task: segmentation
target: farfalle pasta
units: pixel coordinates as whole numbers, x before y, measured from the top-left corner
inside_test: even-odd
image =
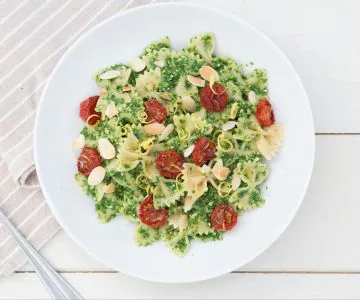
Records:
[[[150,44],[139,57],[135,58],[127,64],[120,63],[100,70],[93,76],[99,87],[99,95],[89,97],[80,103],[80,116],[86,124],[72,146],[79,149],[76,179],[86,194],[94,200],[95,209],[100,222],[108,222],[119,216],[124,216],[137,223],[134,239],[139,246],[148,246],[162,239],[178,255],[185,255],[194,239],[203,242],[221,240],[226,232],[236,227],[238,218],[249,209],[261,206],[266,202],[260,188],[270,174],[269,168],[265,161],[273,158],[279,150],[283,139],[284,128],[275,122],[275,114],[269,99],[266,70],[253,68],[245,72],[245,67],[230,57],[215,55],[215,36],[209,33],[191,38],[187,46],[179,51],[173,50],[167,37]]]

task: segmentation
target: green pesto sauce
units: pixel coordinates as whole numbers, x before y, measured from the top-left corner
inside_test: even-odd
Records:
[[[199,69],[203,65],[202,61],[191,59],[188,56],[183,55],[175,57],[168,57],[166,60],[166,68],[162,69],[161,76],[161,81],[159,85],[159,91],[164,92],[169,91],[175,88],[181,76],[187,74],[197,74]]]
[[[262,154],[256,151],[256,139],[261,135],[253,128],[256,103],[250,103],[248,97],[250,91],[255,92],[257,100],[268,95],[266,70],[256,69],[247,73],[243,71],[243,66],[230,57],[214,55],[215,37],[210,33],[192,38],[184,49],[177,51],[173,50],[167,37],[148,45],[140,57],[147,66],[139,72],[132,71],[129,64],[117,64],[102,70],[94,77],[102,92],[95,110],[102,113],[102,120],[93,127],[84,127],[81,132],[85,138],[85,145],[98,150],[98,140],[105,137],[116,148],[116,155],[112,160],[102,159],[101,165],[106,168],[106,175],[102,183],[96,187],[88,185],[87,178],[80,174],[75,175],[77,181],[86,194],[93,199],[98,217],[101,223],[110,221],[117,216],[122,215],[136,222],[135,241],[140,246],[149,246],[162,239],[171,250],[182,256],[188,251],[192,238],[204,242],[223,240],[224,233],[214,230],[211,225],[210,216],[216,206],[225,203],[233,206],[237,212],[242,212],[246,209],[263,206],[265,200],[258,187],[267,178],[268,170],[261,162],[263,158]],[[249,165],[254,165],[246,176],[255,178],[253,183],[241,182],[238,193],[232,192],[224,197],[220,197],[217,189],[208,183],[206,192],[197,199],[190,210],[184,213],[184,198],[188,193],[183,177],[178,177],[177,181],[160,176],[156,167],[156,157],[162,150],[156,150],[145,158],[150,164],[146,170],[144,154],[148,140],[166,150],[174,150],[181,154],[187,148],[195,143],[200,137],[206,137],[217,145],[216,157],[208,165],[213,166],[216,159],[222,159],[224,166],[230,168],[230,174],[224,182],[230,184],[234,171],[241,172]],[[219,83],[223,85],[228,95],[227,109],[219,113],[209,112],[203,114],[199,96],[201,88],[193,85],[186,79],[188,75],[200,77],[199,70],[204,64],[213,67],[219,74]],[[185,213],[188,221],[182,232],[169,222],[160,228],[152,228],[140,222],[138,214],[139,208],[150,189],[155,209],[167,209],[169,218],[173,218]],[[157,99],[167,108],[168,115],[164,125],[174,125],[174,130],[163,140],[159,140],[157,136],[147,134],[144,129],[146,122],[144,103],[149,99]],[[225,134],[232,146],[230,152],[218,145],[218,137],[224,124],[230,120],[237,122],[237,126]],[[121,161],[120,149],[124,149],[125,142],[133,134],[137,140],[130,145],[136,150],[125,148],[135,158]],[[189,95],[194,99],[198,116],[193,115],[182,106],[183,97]],[[122,74],[115,78],[102,80],[99,75],[110,70],[117,70]],[[105,111],[109,104],[114,104],[118,112],[115,116],[109,118]],[[115,192],[105,195],[102,185],[115,184]],[[184,159],[188,163],[194,163],[192,155]],[[132,91],[125,91],[124,86],[130,84]],[[231,111],[233,107],[238,107],[236,112]]]

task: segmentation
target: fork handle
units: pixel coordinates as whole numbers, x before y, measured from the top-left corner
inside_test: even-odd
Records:
[[[79,293],[62,277],[48,264],[32,246],[20,233],[15,227],[2,212],[0,209],[0,221],[10,233],[36,271],[43,284],[53,299],[83,299]]]

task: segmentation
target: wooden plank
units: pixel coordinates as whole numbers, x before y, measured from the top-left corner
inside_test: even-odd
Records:
[[[241,269],[245,271],[360,271],[360,261],[352,259],[360,254],[360,240],[354,237],[358,236],[360,203],[358,199],[358,170],[360,166],[360,161],[355,159],[360,151],[360,136],[337,136],[328,135],[316,137],[317,152],[313,178],[303,204],[293,222],[276,243],[251,263]],[[46,246],[42,252],[57,269],[64,271],[108,271],[109,269],[93,259],[68,238],[65,233],[60,233],[53,241]],[[28,266],[21,270],[32,270]]]
[[[190,299],[298,299],[359,299],[360,295],[359,285],[360,275],[340,274],[248,274],[234,273],[211,280],[194,284],[161,284],[142,281],[118,274],[96,274],[86,273],[84,274],[65,274],[65,278],[87,299]],[[14,274],[0,282],[0,299],[49,299],[36,274]],[[18,287],[21,281],[21,288]]]

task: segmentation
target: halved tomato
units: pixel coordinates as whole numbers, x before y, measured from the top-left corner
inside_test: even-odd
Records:
[[[237,223],[237,219],[238,217],[231,205],[227,204],[221,204],[217,206],[216,206],[211,215],[211,223],[213,228],[218,231],[230,231]]]
[[[100,112],[96,112],[95,110],[99,96],[91,96],[80,103],[80,116],[83,121],[86,122],[90,125],[95,125],[101,118],[101,114]]]
[[[149,99],[144,103],[145,111],[148,116],[148,121],[161,123],[165,121],[168,113],[166,107],[165,107],[158,101],[154,99]]]
[[[182,156],[177,152],[173,150],[166,150],[168,151],[161,152],[158,156],[156,160],[156,166],[162,176],[172,179],[176,179],[177,176],[181,173],[184,161],[185,161],[184,157]]]
[[[195,163],[196,164],[200,166],[206,163],[215,157],[216,150],[216,146],[215,143],[208,139],[204,137],[201,137],[200,139],[196,141],[195,146],[195,147],[192,153],[192,157]]]
[[[267,99],[264,99],[260,100],[257,106],[256,113],[256,117],[259,122],[262,126],[267,127],[273,125],[275,122],[275,118],[272,106],[268,100]]]
[[[153,197],[152,195],[148,195],[141,204],[139,210],[139,217],[142,223],[149,226],[153,228],[157,228],[161,227],[166,224],[166,223],[168,219],[168,213],[167,209],[156,209],[154,206],[153,201]]]
[[[99,153],[96,149],[89,147],[84,147],[82,151],[79,156],[77,164],[78,171],[85,176],[89,176],[89,175],[94,168],[101,165],[101,158]]]
[[[227,104],[228,100],[228,95],[222,85],[218,83],[214,83],[211,90],[210,84],[202,88],[200,92],[200,100],[201,104],[207,111],[216,112],[220,112],[224,110]]]

